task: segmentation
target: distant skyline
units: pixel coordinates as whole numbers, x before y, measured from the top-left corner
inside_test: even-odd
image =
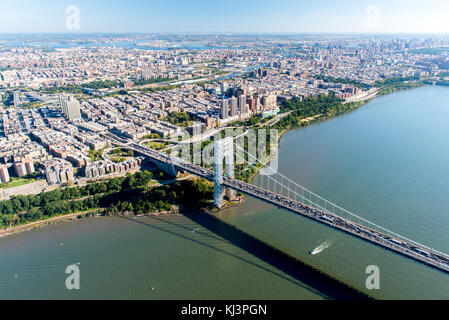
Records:
[[[286,0],[229,0],[225,1],[203,0],[142,1],[134,0],[123,1],[113,0],[74,0],[70,1],[52,0],[16,0],[3,2],[0,14],[0,33],[179,33],[372,33],[424,33],[449,34],[449,20],[447,16],[449,9],[449,0],[430,0],[426,1],[412,0],[356,0],[338,1],[332,0],[310,1]]]

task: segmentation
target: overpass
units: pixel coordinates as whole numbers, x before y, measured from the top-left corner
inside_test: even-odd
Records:
[[[281,175],[283,180],[277,181],[290,196],[286,196],[254,185],[236,179],[231,176],[221,176],[220,182],[223,188],[228,188],[259,199],[324,225],[340,231],[418,262],[449,274],[449,256],[446,254],[404,237],[365,219],[357,216],[344,209],[337,206],[302,187],[286,177]],[[167,173],[174,174],[178,171],[184,171],[216,183],[214,188],[217,188],[217,167],[212,171],[178,158],[168,156],[134,143],[124,145],[160,164],[166,166]],[[337,209],[348,213],[364,222],[363,224],[354,222],[335,213]],[[292,185],[299,186],[303,193],[298,192]],[[318,200],[311,201],[313,195],[318,199],[322,199],[321,205]],[[304,190],[310,193],[310,200],[306,198]],[[288,181],[287,185],[284,181]]]

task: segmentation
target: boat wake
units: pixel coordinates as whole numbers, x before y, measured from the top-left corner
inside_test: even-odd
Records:
[[[322,252],[330,247],[334,244],[334,241],[327,241],[321,244],[310,252],[311,255],[316,255]]]

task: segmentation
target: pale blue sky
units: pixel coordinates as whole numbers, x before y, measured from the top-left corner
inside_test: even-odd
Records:
[[[299,0],[191,0],[148,0],[144,1],[134,0],[18,0],[1,0],[0,13],[0,33],[29,32],[140,32],[190,32],[213,33],[304,33],[312,32],[328,33],[449,33],[449,0],[443,0],[314,0],[303,1]],[[80,11],[80,30],[67,30],[65,22],[67,17],[65,10],[68,5],[77,5]]]

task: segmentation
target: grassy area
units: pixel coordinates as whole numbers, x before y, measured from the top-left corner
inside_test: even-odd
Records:
[[[7,183],[4,183],[0,184],[0,188],[7,189],[17,187],[31,183],[36,182],[37,180],[33,178],[21,178],[11,177],[11,181]]]
[[[148,184],[147,186],[150,187],[155,185],[159,185],[161,183],[156,180],[151,180]]]
[[[166,121],[174,125],[185,127],[188,127],[192,125],[195,119],[185,112],[173,112],[167,117]]]
[[[149,142],[145,143],[146,146],[154,150],[161,150],[167,147],[168,144],[165,142],[161,143],[155,142]]]
[[[119,157],[132,157],[134,156],[134,152],[131,150],[122,150],[120,147],[109,152],[109,155]]]
[[[111,158],[111,161],[115,163],[119,163],[118,164],[123,162],[126,161],[127,158],[123,157],[115,157]]]
[[[156,79],[142,80],[136,81],[134,82],[134,86],[139,86],[151,84],[165,82],[173,81],[177,79],[175,78],[159,78],[161,79]]]
[[[159,134],[153,133],[154,134],[150,134],[143,137],[140,141],[146,140],[149,139],[161,139],[161,136]]]
[[[38,91],[50,94],[54,94],[64,92],[78,94],[83,93],[83,88],[87,88],[97,90],[102,89],[106,89],[114,87],[118,87],[122,85],[122,83],[118,81],[106,80],[102,81],[94,81],[84,84],[71,84],[64,86],[58,87],[54,87],[42,88]]]
[[[94,162],[102,159],[103,151],[103,149],[99,150],[95,150],[91,149],[88,154],[92,162]]]

